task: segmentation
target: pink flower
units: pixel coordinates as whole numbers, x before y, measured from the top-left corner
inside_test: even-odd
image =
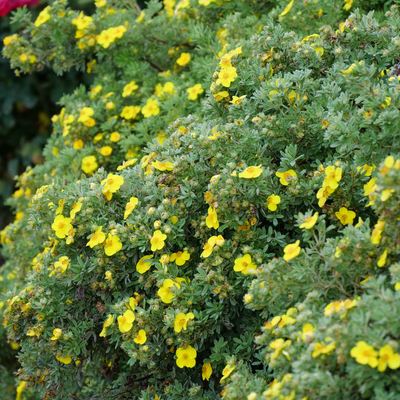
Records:
[[[10,12],[10,11],[23,6],[25,5],[30,6],[38,4],[39,0],[0,0],[0,16],[4,16]]]

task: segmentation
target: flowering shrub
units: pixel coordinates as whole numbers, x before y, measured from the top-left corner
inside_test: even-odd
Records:
[[[123,9],[103,0],[96,0],[97,11],[91,17],[69,11],[65,2],[54,2],[32,23],[24,10],[17,15],[27,26],[23,35],[8,38],[5,52],[14,67],[25,73],[48,64],[60,72],[71,67],[86,68],[96,76],[90,91],[82,87],[63,99],[64,110],[53,118],[54,131],[45,150],[46,163],[19,176],[20,187],[11,203],[25,215],[1,233],[8,264],[3,268],[15,285],[3,314],[9,340],[21,344],[19,379],[50,398],[91,398],[220,398],[239,399],[247,398],[312,399],[324,393],[339,400],[345,392],[378,398],[387,392],[396,397],[392,374],[385,381],[380,374],[398,369],[396,303],[385,306],[386,299],[397,299],[385,271],[390,262],[396,261],[397,232],[396,183],[400,162],[388,155],[400,153],[396,139],[400,83],[397,76],[399,14],[395,5],[381,22],[371,14],[349,13],[351,2],[327,2],[328,16],[322,10],[318,33],[307,31],[318,24],[318,18],[306,19],[297,32],[287,30],[294,2],[270,9],[262,2],[165,1],[163,11],[158,2],[150,2],[146,11],[130,6]],[[374,382],[364,365],[374,369]],[[346,15],[339,27],[334,20]],[[372,307],[377,314],[365,319]]]

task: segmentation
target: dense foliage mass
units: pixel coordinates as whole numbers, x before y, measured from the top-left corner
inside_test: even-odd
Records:
[[[65,107],[53,119],[53,132],[44,152],[45,164],[28,170],[18,178],[19,188],[11,201],[21,218],[1,232],[7,264],[3,267],[4,325],[10,342],[20,345],[19,394],[48,398],[218,399],[303,399],[398,398],[400,390],[396,377],[400,364],[398,308],[400,271],[398,261],[399,141],[399,13],[395,4],[383,16],[384,4],[347,1],[307,2],[221,1],[195,0],[152,2],[143,11],[135,4],[96,0],[97,11],[89,16],[69,10],[65,1],[54,2],[33,21],[23,9],[15,17],[27,25],[22,34],[6,38],[4,53],[19,72],[30,72],[48,65],[59,73],[72,67],[89,70],[95,78],[91,88],[81,87],[61,101]],[[372,5],[382,12],[369,12]]]

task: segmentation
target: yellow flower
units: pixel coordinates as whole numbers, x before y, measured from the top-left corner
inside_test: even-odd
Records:
[[[127,31],[126,27],[122,25],[119,25],[121,26],[109,28],[109,30],[111,33],[111,35],[115,37],[121,39],[126,31]]]
[[[216,0],[198,0],[199,5],[207,6],[211,4],[211,3],[215,1]]]
[[[263,169],[259,166],[249,166],[251,167],[247,167],[243,172],[239,173],[239,177],[249,179],[251,179],[259,177],[262,173]]]
[[[50,6],[47,6],[39,15],[34,23],[35,27],[39,27],[40,26],[49,20],[50,20],[51,17],[49,13],[52,9]]]
[[[285,315],[282,315],[278,324],[278,327],[283,327],[289,324],[290,325],[294,325],[292,324],[296,323],[296,319],[291,317],[297,310],[296,308],[290,308]]]
[[[91,98],[95,98],[98,93],[100,93],[100,92],[103,88],[103,86],[102,85],[98,85],[96,86],[90,90],[90,96]]]
[[[187,323],[195,317],[193,313],[189,313],[185,314],[184,313],[180,313],[176,315],[174,323],[174,329],[176,333],[180,333],[182,330],[187,330]]]
[[[132,310],[129,310],[125,311],[123,315],[122,315],[117,318],[118,322],[118,326],[121,333],[125,333],[131,330],[133,323],[135,320],[135,315]]]
[[[312,357],[315,358],[317,357],[321,354],[330,354],[336,347],[336,342],[334,341],[328,344],[327,344],[323,342],[319,342],[315,343],[314,352],[313,350]]]
[[[170,260],[171,262],[175,261],[176,265],[181,266],[185,264],[190,258],[190,254],[186,251],[182,252],[180,251],[176,253],[174,253],[172,254]]]
[[[123,177],[118,175],[114,175],[110,173],[111,174],[108,174],[107,178],[102,181],[101,184],[104,185],[103,190],[102,188],[102,193],[111,192],[109,193],[114,193],[119,190],[119,188],[123,185],[124,181]]]
[[[298,256],[301,250],[300,244],[300,240],[297,240],[296,242],[292,244],[288,244],[284,249],[284,254],[283,259],[287,262],[288,262],[292,259]]]
[[[82,207],[82,202],[78,201],[78,202],[73,203],[72,208],[70,212],[70,218],[73,219],[75,218],[76,214],[76,213],[80,211]]]
[[[236,77],[238,77],[236,68],[231,66],[230,67],[222,69],[219,73],[218,78],[216,82],[217,85],[221,85],[225,87],[230,87],[232,82],[234,81]]]
[[[382,267],[386,264],[387,256],[387,247],[379,258],[378,263],[377,261],[377,266],[381,268]]]
[[[162,233],[160,230],[156,230],[153,235],[150,241],[151,245],[151,250],[154,251],[161,250],[165,245],[165,240],[167,239],[167,235]]]
[[[375,245],[377,245],[380,243],[382,235],[386,223],[387,222],[378,220],[377,224],[375,224],[374,229],[372,232],[371,239],[371,243]]]
[[[378,178],[372,178],[368,183],[363,186],[364,190],[364,196],[368,196],[372,193],[375,192],[378,187],[376,184],[376,179]]]
[[[108,156],[112,154],[113,150],[114,149],[110,146],[105,146],[100,149],[100,151],[101,155],[106,156]]]
[[[361,62],[354,63],[347,69],[345,70],[340,71],[344,74],[351,74],[357,66],[362,66],[363,62],[364,61],[359,61]]]
[[[240,97],[234,96],[233,96],[231,101],[228,102],[235,105],[237,105],[241,104],[241,102],[242,102],[245,97],[246,99],[246,95],[244,95]]]
[[[324,48],[319,46],[320,47],[315,47],[314,49],[319,58],[321,58],[323,56],[324,52]]]
[[[24,392],[27,382],[25,381],[20,381],[16,390],[17,395],[15,400],[21,400],[22,396],[23,391]]]
[[[183,66],[189,63],[191,59],[191,57],[189,53],[187,53],[183,52],[177,60],[176,62],[178,65]]]
[[[105,274],[105,279],[108,280],[112,280],[112,272],[110,271],[106,271]]]
[[[236,367],[237,366],[233,365],[227,364],[222,372],[223,377],[221,378],[220,382],[224,381],[235,369]]]
[[[209,238],[207,242],[203,247],[203,252],[201,253],[201,257],[204,258],[208,258],[212,253],[214,247],[216,243],[216,236],[213,236]]]
[[[396,291],[400,290],[400,282],[397,282],[395,285],[395,289]]]
[[[388,189],[383,190],[381,194],[381,201],[384,202],[388,200],[392,194],[392,193],[396,192],[392,189],[388,188]]]
[[[175,225],[179,220],[177,216],[172,216],[171,218],[171,222]]]
[[[146,330],[140,329],[136,337],[134,338],[134,342],[138,344],[144,344],[147,340]]]
[[[271,342],[269,346],[276,351],[270,355],[270,359],[273,360],[277,358],[282,352],[290,362],[290,358],[289,355],[286,350],[285,352],[284,350],[285,348],[290,346],[292,342],[289,340],[283,341],[285,340],[281,338],[279,338],[274,341],[275,342]]]
[[[96,157],[94,156],[87,156],[83,158],[81,164],[81,169],[88,175],[92,175],[94,171],[96,171],[98,167],[98,165],[96,161]]]
[[[123,89],[122,97],[124,97],[124,98],[131,95],[133,91],[137,90],[139,86],[137,85],[135,81],[131,81],[131,82],[125,85]]]
[[[110,29],[104,30],[101,32],[97,39],[97,43],[106,49],[115,41],[116,37],[113,33],[113,32],[110,27]]]
[[[163,286],[159,288],[158,292],[157,292],[161,299],[164,303],[171,303],[175,296],[169,289],[173,286],[177,286],[175,287],[180,288],[180,284],[170,279],[166,279],[163,283]]]
[[[195,84],[194,86],[187,89],[188,97],[188,99],[193,101],[197,100],[198,96],[204,92],[204,89],[203,89],[201,84]]]
[[[235,259],[234,271],[243,273],[244,274],[249,274],[248,269],[256,269],[257,265],[253,263],[253,262],[250,255],[248,254],[247,254],[243,256],[243,257]]]
[[[280,321],[281,320],[281,316],[275,316],[271,321],[267,321],[264,325],[264,328],[269,330],[270,329],[274,328]]]
[[[159,106],[158,105],[158,100],[156,99],[151,99],[151,98],[147,100],[146,104],[142,109],[141,111],[144,117],[144,118],[148,118],[152,116],[156,116],[159,114],[160,110]]]
[[[114,142],[114,143],[118,142],[121,138],[121,137],[120,133],[116,132],[112,132],[114,133],[111,133],[110,137],[110,141]]]
[[[317,211],[314,215],[307,217],[305,217],[304,222],[298,227],[301,229],[309,229],[313,228],[317,221],[319,216],[319,214]]]
[[[148,255],[141,258],[136,265],[136,270],[141,274],[143,274],[148,271],[151,267],[151,261],[150,261],[153,257],[153,255]]]
[[[398,369],[400,366],[400,356],[398,353],[394,353],[393,349],[392,348],[389,344],[387,344],[380,348],[379,353],[378,368],[377,366],[378,371],[383,372],[389,367],[391,369]]]
[[[67,256],[63,256],[59,258],[57,262],[54,263],[53,267],[51,267],[48,269],[52,271],[51,272],[49,275],[50,276],[54,275],[56,273],[64,273],[67,269],[69,265],[70,261],[70,260]]]
[[[12,196],[16,198],[18,198],[22,197],[24,193],[24,189],[23,188],[19,188],[21,189],[16,190],[13,194]]]
[[[102,231],[102,226],[98,227],[92,236],[89,241],[86,245],[92,248],[97,245],[103,243],[105,239],[105,235]]]
[[[213,370],[212,369],[211,363],[204,363],[202,367],[202,378],[203,380],[207,380],[209,381],[211,375]]]
[[[127,167],[132,166],[139,160],[136,158],[134,158],[127,161],[124,161],[122,165],[118,167],[117,168],[118,171],[120,171],[127,168]]]
[[[351,8],[353,4],[353,0],[344,0],[345,4],[343,7],[344,10],[349,11]]]
[[[51,339],[52,341],[57,340],[59,339],[62,333],[62,329],[57,328],[53,330],[53,337]]]
[[[135,208],[138,203],[138,198],[134,197],[131,197],[128,203],[127,203],[124,215],[124,219],[125,221],[132,212]]]
[[[358,341],[356,347],[351,348],[350,355],[355,358],[358,363],[364,365],[369,365],[370,367],[375,368],[378,366],[378,353],[373,346],[368,345],[365,341]]]
[[[192,368],[196,365],[196,361],[197,351],[191,346],[189,345],[185,348],[178,348],[176,352],[176,354],[177,358],[176,363],[179,368],[183,368],[185,367]]]
[[[325,169],[326,178],[325,179],[326,185],[335,190],[338,186],[338,182],[341,180],[342,176],[342,169],[340,168],[335,168],[335,166],[327,166]]]
[[[135,119],[140,111],[141,111],[141,107],[137,106],[125,106],[122,111],[120,115],[123,118],[127,120],[134,119]]]
[[[334,192],[334,189],[333,189],[328,186],[321,188],[318,192],[316,197],[319,199],[318,205],[320,206],[318,207],[323,207],[330,194]]]
[[[70,218],[66,218],[62,215],[58,215],[55,219],[52,225],[52,229],[54,230],[57,237],[62,239],[66,237],[67,234],[73,227],[71,223],[72,219]]]
[[[214,98],[216,102],[218,102],[222,100],[224,98],[225,98],[229,96],[229,92],[225,91],[221,91],[219,92],[214,94]]]
[[[122,244],[119,237],[114,235],[108,234],[108,236],[105,242],[104,251],[107,256],[111,256],[115,254],[121,250],[122,246]]]
[[[84,147],[84,143],[81,139],[77,139],[79,140],[74,141],[73,146],[74,149],[79,150],[83,148]]]
[[[314,327],[310,324],[307,324],[303,326],[302,331],[302,340],[305,341],[306,341],[313,338],[313,333],[316,328]]]
[[[335,216],[339,219],[342,224],[345,225],[349,224],[353,225],[354,218],[356,217],[356,213],[353,211],[349,210],[345,207],[341,207],[339,211],[337,212],[335,212]]]
[[[290,181],[297,178],[297,175],[295,171],[293,170],[289,170],[285,172],[276,172],[276,175],[279,179],[280,177],[280,183],[285,186],[289,185]]]
[[[94,22],[92,21],[94,20],[90,17],[84,15],[83,10],[78,16],[72,20],[72,24],[76,26],[78,30],[83,30],[89,27],[90,23]]]
[[[279,16],[280,17],[282,17],[288,14],[292,8],[294,3],[294,0],[291,0],[287,6],[286,6],[284,10]]]
[[[364,113],[364,118],[367,119],[371,118],[373,114],[374,113],[370,110],[366,111]]]
[[[271,211],[276,211],[277,207],[277,206],[281,201],[281,200],[280,196],[273,194],[267,198],[268,205],[268,209]]]
[[[162,171],[173,171],[174,168],[172,163],[168,161],[163,162],[157,161],[151,163],[151,165],[156,169]]]
[[[135,22],[140,23],[144,20],[145,16],[145,12],[142,10],[139,16],[135,21]]]
[[[8,45],[18,38],[18,36],[14,34],[15,35],[8,36],[3,39],[3,43],[6,47]]]
[[[111,326],[114,322],[114,315],[110,314],[109,314],[106,321],[104,322],[102,331],[101,332],[99,336],[102,337],[106,337],[107,333],[107,327]]]
[[[90,107],[85,107],[80,110],[80,117],[78,118],[78,122],[80,122],[84,123],[90,119],[94,114],[94,110]]]
[[[65,364],[70,364],[72,360],[71,356],[68,355],[68,351],[66,351],[66,355],[65,357],[59,356],[61,357],[56,357],[57,360]]]
[[[214,207],[209,207],[208,210],[208,215],[206,218],[206,224],[208,228],[211,228],[218,229],[219,225],[219,223],[217,213]]]

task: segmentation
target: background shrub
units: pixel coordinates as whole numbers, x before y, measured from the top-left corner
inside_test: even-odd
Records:
[[[396,179],[399,161],[386,156],[398,153],[396,139],[398,110],[397,43],[398,20],[397,6],[384,15],[344,12],[342,2],[328,2],[321,14],[308,11],[297,31],[290,31],[297,5],[282,16],[285,5],[234,1],[201,5],[195,2],[150,3],[143,12],[136,7],[123,9],[100,2],[90,21],[69,10],[64,2],[56,2],[41,17],[47,21],[34,28],[25,10],[18,11],[17,18],[27,24],[23,34],[10,40],[5,50],[14,67],[27,72],[48,64],[59,72],[70,67],[89,68],[95,77],[91,89],[81,87],[61,100],[65,109],[53,119],[53,133],[45,149],[45,163],[19,176],[20,190],[9,203],[25,214],[2,232],[7,263],[3,269],[5,291],[14,285],[3,316],[9,339],[21,345],[19,378],[54,399],[71,395],[78,398],[122,396],[144,398],[219,398],[221,390],[224,398],[319,398],[322,389],[332,399],[343,398],[343,392],[379,399],[395,376],[391,370],[379,386],[369,386],[369,371],[349,357],[350,345],[363,340],[377,347],[389,344],[394,352],[398,328],[394,318],[382,323],[379,315],[396,315],[396,305],[384,305],[396,297],[386,271],[389,264],[396,261]],[[336,347],[320,359],[310,353],[329,334]],[[326,319],[323,307],[337,300],[340,308]],[[377,310],[362,326],[370,327],[367,338],[359,323],[373,306]],[[297,323],[309,322],[316,331],[297,334]],[[279,315],[280,330],[261,324]],[[20,60],[23,55],[37,58],[32,64]],[[381,181],[377,181],[377,166],[382,160]],[[365,286],[361,282],[373,275],[380,275]],[[323,386],[321,381],[326,375],[333,378]],[[395,397],[397,388],[392,385],[390,395]],[[329,322],[338,319],[335,330]]]

